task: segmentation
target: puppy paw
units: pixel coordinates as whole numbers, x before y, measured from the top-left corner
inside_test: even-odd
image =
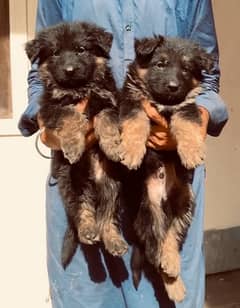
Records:
[[[105,154],[108,158],[109,159],[115,162],[119,162],[120,160],[120,150],[119,148],[120,144],[120,140],[116,137],[115,139],[115,137],[110,141],[109,142],[106,140],[101,140],[99,141],[99,145],[101,149]]]
[[[164,280],[165,289],[166,289],[169,299],[173,300],[171,301],[179,302],[183,301],[186,295],[186,289],[184,284],[180,276],[179,275],[176,279],[165,277]]]
[[[180,257],[179,253],[177,251],[169,250],[163,250],[161,257],[161,267],[164,273],[166,274],[170,277],[176,278],[180,273],[180,265],[181,267]]]
[[[133,169],[137,169],[141,164],[143,159],[146,152],[146,148],[145,144],[134,143],[134,142],[131,144],[122,144],[120,147],[120,155],[121,163],[127,167],[131,170]]]
[[[85,149],[85,137],[81,134],[79,134],[79,135],[67,140],[62,140],[61,147],[62,150],[65,158],[72,164],[77,162],[79,160],[83,153]]]
[[[187,147],[185,144],[179,144],[177,149],[182,163],[187,169],[191,169],[195,168],[200,165],[203,164],[206,157],[206,149],[204,144],[203,141],[198,141],[190,143],[189,143]]]
[[[111,255],[120,257],[124,255],[127,251],[128,250],[128,246],[126,242],[119,236],[118,238],[109,238],[109,239],[104,241],[105,248]]]
[[[78,228],[78,233],[79,241],[82,243],[91,245],[96,243],[96,242],[100,240],[98,228],[97,228],[96,224],[88,223],[83,223],[85,224],[81,224]]]

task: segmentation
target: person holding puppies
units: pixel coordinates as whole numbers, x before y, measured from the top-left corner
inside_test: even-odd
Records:
[[[202,251],[203,237],[204,187],[205,169],[203,164],[195,169],[192,187],[196,197],[196,207],[194,217],[181,253],[182,261],[182,275],[188,291],[184,301],[175,304],[169,300],[160,285],[157,274],[147,270],[136,291],[133,285],[130,270],[130,263],[131,249],[121,258],[110,257],[101,246],[92,246],[82,245],[77,251],[71,263],[65,271],[61,266],[61,246],[67,223],[63,205],[54,178],[50,176],[47,188],[47,244],[49,281],[51,292],[52,304],[54,308],[108,308],[112,307],[119,308],[131,307],[136,308],[168,308],[176,306],[182,308],[202,308],[204,304],[205,275],[203,249]],[[151,37],[157,35],[178,36],[192,40],[198,43],[208,51],[214,53],[217,59],[218,50],[211,4],[210,0],[183,1],[177,0],[143,0],[139,1],[107,0],[90,1],[76,0],[69,1],[63,0],[39,0],[37,14],[37,31],[49,26],[65,21],[82,21],[95,23],[113,34],[114,39],[111,50],[111,68],[118,88],[122,87],[126,74],[128,65],[133,61],[135,56],[134,45],[135,38]],[[228,116],[225,104],[218,95],[219,85],[219,69],[217,60],[211,75],[206,73],[203,81],[204,90],[196,99],[202,118],[202,136],[210,135],[218,137],[227,120]],[[38,76],[38,58],[32,65],[29,75],[29,103],[19,122],[19,129],[24,136],[29,136],[36,132],[43,124],[38,116],[39,102],[42,91],[42,86]],[[167,122],[147,100],[144,107],[148,116],[152,121],[151,132],[148,142],[148,146],[157,150],[171,150],[176,148],[176,143],[171,136]],[[52,134],[50,129],[42,128],[41,141],[54,150],[60,150],[59,140]],[[87,147],[91,147],[95,140],[93,127],[90,123],[86,139]],[[80,101],[75,108],[81,112],[85,110],[87,101]]]

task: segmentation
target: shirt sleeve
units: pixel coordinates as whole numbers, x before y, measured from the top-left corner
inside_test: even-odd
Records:
[[[18,127],[23,136],[30,136],[38,130],[37,117],[37,113],[39,110],[39,103],[40,97],[42,93],[43,88],[40,80],[38,74],[38,60],[32,64],[32,65],[28,75],[28,105],[22,115],[18,123]],[[46,27],[56,24],[63,21],[62,12],[62,4],[61,0],[39,0],[38,2],[36,24],[36,30],[37,32],[41,30]]]
[[[219,82],[220,76],[219,61],[218,46],[215,28],[212,6],[210,0],[197,0],[195,1],[189,1],[189,5],[187,13],[188,29],[187,37],[192,40],[198,43],[210,53],[213,53],[216,59],[214,68],[210,74],[204,74],[203,88],[204,90],[197,98],[197,104],[207,109],[210,116],[208,127],[208,134],[214,136],[218,136],[228,119],[228,112],[225,104],[219,95]]]

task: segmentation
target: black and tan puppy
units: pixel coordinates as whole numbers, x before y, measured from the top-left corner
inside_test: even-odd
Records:
[[[117,125],[118,109],[115,97],[116,91],[115,83],[108,65],[109,54],[112,42],[112,35],[103,29],[92,24],[76,22],[77,23],[64,23],[46,29],[38,33],[35,39],[27,43],[26,52],[31,61],[39,60],[39,73],[44,89],[40,104],[40,116],[46,128],[52,129],[60,141],[62,151],[54,152],[53,164],[54,174],[58,181],[60,191],[65,207],[69,225],[64,241],[62,255],[62,262],[64,266],[68,264],[76,249],[79,241],[83,243],[92,244],[102,238],[105,247],[111,254],[119,256],[126,252],[127,246],[119,232],[117,218],[119,183],[115,176],[115,166],[113,161],[117,159],[117,150],[120,139]],[[89,150],[85,148],[85,137],[89,123],[94,119],[95,132],[99,144]],[[79,101],[88,100],[87,108],[84,113],[77,112],[74,107]]]
[[[120,116],[122,129],[121,138],[121,153],[122,163],[130,169],[136,169],[140,166],[139,179],[142,183],[142,196],[134,225],[138,240],[132,256],[133,281],[137,288],[141,276],[142,258],[144,254],[149,263],[162,273],[164,283],[169,296],[172,300],[181,301],[185,295],[185,288],[180,276],[180,250],[192,218],[194,207],[194,200],[191,188],[191,170],[203,162],[205,155],[205,147],[203,138],[201,134],[201,121],[200,112],[194,100],[201,90],[199,85],[203,77],[203,70],[210,71],[213,62],[211,58],[203,49],[189,41],[175,38],[166,38],[159,36],[135,41],[136,59],[130,66],[123,90],[124,97],[121,102],[121,111]],[[144,100],[148,100],[168,121],[171,132],[177,143],[177,151],[158,152],[146,148],[146,144],[150,131],[150,120],[144,110],[143,105]]]

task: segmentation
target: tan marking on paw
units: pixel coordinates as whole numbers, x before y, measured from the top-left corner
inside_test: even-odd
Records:
[[[183,164],[187,169],[197,168],[196,167],[204,162],[206,155],[206,148],[203,137],[201,134],[201,128],[199,124],[183,119],[176,114],[172,117],[171,124],[171,131],[177,142],[177,150]]]
[[[176,277],[179,275],[180,271],[180,256],[178,252],[177,251],[169,250],[164,250],[163,252],[162,250],[161,261],[161,265],[162,269],[168,276],[172,277]]]
[[[127,244],[121,235],[117,227],[112,223],[109,224],[104,226],[102,232],[101,236],[105,246],[105,248],[108,252],[114,256],[122,256],[126,253],[128,249],[128,245]]]
[[[137,169],[141,164],[144,156],[146,152],[146,144],[148,137],[150,133],[150,123],[148,117],[144,111],[139,111],[135,116],[129,119],[125,120],[122,124],[122,130],[121,139],[120,152],[121,162],[130,169]]]
[[[101,149],[106,155],[108,158],[114,161],[119,161],[120,159],[120,153],[119,147],[121,142],[119,126],[118,125],[115,121],[111,121],[111,119],[108,115],[108,112],[102,111],[95,117],[94,126],[95,134],[99,142],[99,145]]]
[[[93,210],[85,209],[81,209],[78,214],[79,218],[78,233],[79,240],[81,243],[90,244],[90,245],[95,243],[100,240],[98,227],[96,221],[95,217],[95,213]]]
[[[179,252],[178,244],[177,239],[178,241],[178,237],[175,229],[175,224],[174,223],[169,229],[166,234],[166,236],[163,243],[162,242],[161,259],[161,267],[164,273],[171,277],[176,277],[180,274],[181,264],[181,260]]]
[[[78,161],[82,155],[85,149],[85,136],[79,133],[79,134],[66,140],[62,138],[60,141],[61,147],[62,150],[65,158],[72,164]]]
[[[163,279],[165,288],[170,299],[176,302],[180,302],[183,301],[186,295],[186,289],[184,283],[179,275],[175,280],[174,278],[170,278],[163,274]]]
[[[61,148],[64,154],[64,157],[68,159],[71,164],[78,161],[85,149],[85,137],[88,127],[88,120],[84,114],[78,112],[74,112],[73,114],[66,117],[62,122],[62,127],[57,129],[56,133],[60,141]]]

